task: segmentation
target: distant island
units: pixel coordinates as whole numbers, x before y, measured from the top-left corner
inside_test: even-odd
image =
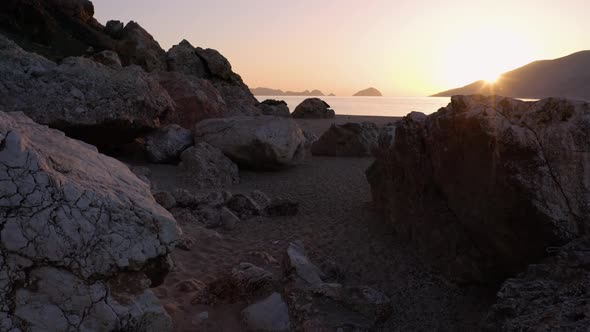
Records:
[[[354,96],[374,96],[372,97],[378,96],[382,96],[382,93],[378,90],[372,87],[361,91],[360,91],[353,95]]]
[[[315,96],[313,97],[322,96],[326,96],[319,90],[313,90],[311,91],[307,90],[300,92],[286,91],[286,92],[278,89],[274,89],[262,87],[258,87],[250,90],[253,95],[262,96]]]
[[[536,61],[511,71],[502,74],[497,82],[492,83],[481,80],[462,87],[435,94],[434,97],[447,97],[455,95],[462,95],[479,94],[490,95],[495,94],[509,97],[538,99],[548,97],[562,97],[586,100],[590,100],[590,51],[586,50],[553,60]]]
[[[333,93],[330,93],[328,96],[332,97],[337,96]]]

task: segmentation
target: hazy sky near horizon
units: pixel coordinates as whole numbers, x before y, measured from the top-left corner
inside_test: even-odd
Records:
[[[590,11],[590,0],[502,0],[488,1],[466,0],[429,1],[421,0],[255,0],[251,1],[235,0],[196,1],[186,0],[93,0],[97,19],[103,24],[112,19],[136,21],[155,37],[165,50],[184,39],[197,46],[217,49],[229,59],[234,69],[250,87],[266,87],[288,90],[320,89],[327,94],[348,95],[373,85],[389,96],[423,96],[464,85],[479,79],[492,79],[499,74],[535,60],[556,58],[585,49],[590,49],[590,20],[586,17]]]

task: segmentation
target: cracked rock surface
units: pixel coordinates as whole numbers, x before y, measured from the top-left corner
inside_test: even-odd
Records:
[[[131,66],[119,69],[110,68],[87,58],[74,57],[66,58],[59,65],[41,56],[25,51],[8,39],[0,35],[0,108],[6,112],[22,111],[38,123],[64,130],[68,135],[96,145],[105,145],[109,143],[126,143],[160,125],[159,119],[169,112],[174,112],[174,103],[168,94],[161,86],[139,67]]]
[[[529,264],[546,256],[546,247],[561,245],[583,234],[588,225],[585,217],[590,214],[590,107],[588,103],[552,98],[530,103],[497,96],[477,96],[455,96],[447,107],[427,117],[409,116],[400,121],[396,128],[394,144],[387,151],[382,151],[367,173],[372,189],[374,201],[395,228],[418,243],[420,247],[434,256],[435,260],[448,275],[460,281],[498,281],[521,270]]]
[[[498,301],[490,310],[482,326],[483,331],[586,331],[590,325],[590,238],[585,237],[569,244],[559,249],[555,255],[539,264],[533,264],[522,274],[505,282],[497,295]]]
[[[0,331],[97,331],[128,330],[165,331],[172,329],[170,319],[149,289],[160,283],[170,267],[167,257],[174,245],[179,241],[180,231],[172,215],[156,203],[147,184],[140,180],[123,164],[109,157],[99,154],[93,146],[68,138],[62,133],[37,124],[20,112],[6,113],[0,111]]]

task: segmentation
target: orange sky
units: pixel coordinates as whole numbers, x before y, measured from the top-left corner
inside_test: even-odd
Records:
[[[333,92],[339,95],[348,95],[372,85],[388,96],[421,96],[464,85],[479,79],[492,79],[500,73],[536,60],[560,57],[584,49],[590,49],[590,21],[586,18],[590,10],[590,0],[537,1],[527,0],[468,1],[464,0],[430,1],[359,0],[264,0],[168,1],[146,0],[94,0],[97,19],[103,23],[109,19],[136,20],[156,38],[165,49],[185,38],[196,46],[215,48],[225,55],[250,87],[262,86],[287,90],[319,89],[326,93]]]

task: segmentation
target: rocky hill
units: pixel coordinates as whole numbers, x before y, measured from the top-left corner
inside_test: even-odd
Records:
[[[354,96],[374,96],[372,97],[378,96],[382,96],[382,93],[378,90],[372,87],[364,90],[362,90],[353,95]]]
[[[495,94],[519,98],[531,98],[536,99],[548,97],[563,97],[575,99],[590,100],[590,51],[581,51],[558,59],[537,61],[503,74],[498,81],[492,84],[482,80],[474,82],[463,87],[446,91],[433,95],[437,97],[446,97],[456,95],[480,94],[491,95]]]
[[[251,91],[254,95],[261,96],[325,96],[323,92],[319,90],[313,90],[311,91],[307,90],[300,92],[288,91],[284,91],[277,89],[266,88],[262,87],[251,89]]]

